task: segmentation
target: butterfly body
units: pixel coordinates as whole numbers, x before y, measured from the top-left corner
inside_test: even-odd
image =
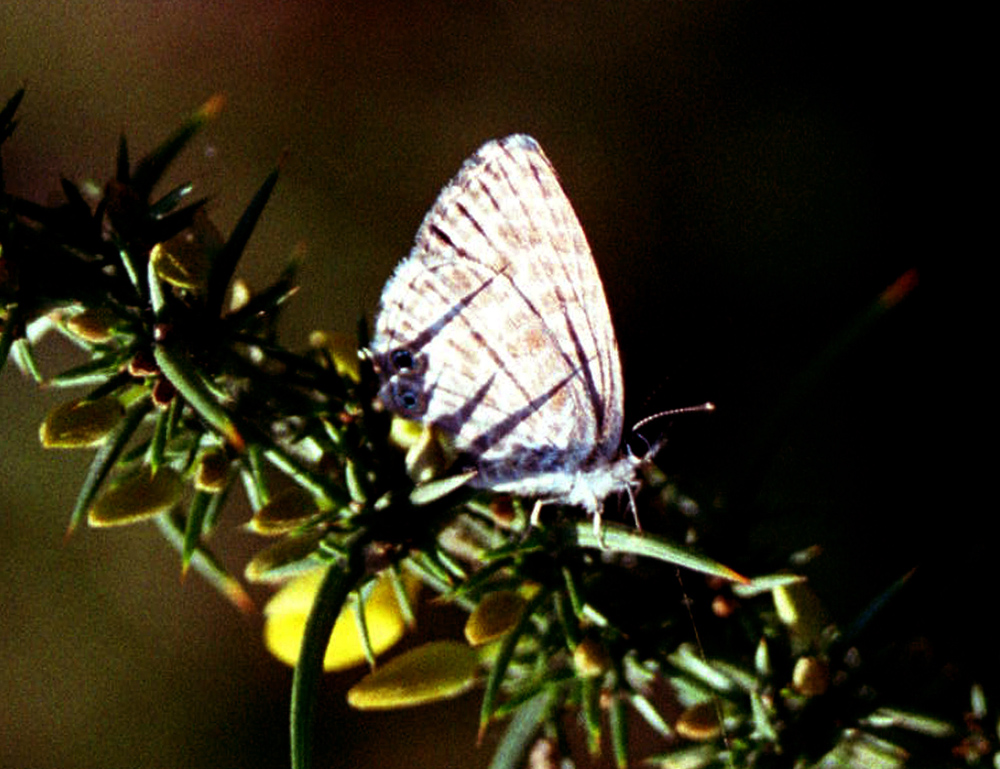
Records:
[[[605,497],[631,487],[638,460],[619,456],[623,413],[623,388],[618,350],[602,286],[585,235],[548,159],[533,138],[517,135],[485,144],[447,185],[419,228],[413,250],[399,265],[383,290],[370,352],[380,380],[379,398],[390,411],[434,426],[448,435],[462,468],[475,468],[474,486],[583,507],[597,518]]]

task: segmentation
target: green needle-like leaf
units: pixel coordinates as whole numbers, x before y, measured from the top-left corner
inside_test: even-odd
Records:
[[[843,642],[852,643],[881,611],[906,587],[916,570],[914,569],[909,571],[876,596],[843,632]]]
[[[253,601],[236,579],[230,575],[209,550],[200,544],[194,548],[190,558],[190,565],[240,611],[245,614],[252,613],[255,609]],[[163,514],[154,519],[162,534],[179,552],[183,552],[185,539],[185,527],[179,514]]]
[[[603,549],[652,558],[696,571],[736,582],[746,583],[750,580],[725,566],[654,535],[612,523],[603,523],[601,538],[594,534],[592,525],[588,522],[580,522],[571,529],[575,544],[580,547]]]
[[[626,769],[629,763],[628,758],[628,723],[626,718],[624,698],[620,692],[612,696],[609,711],[609,728],[613,752],[618,769]]]
[[[395,597],[405,624],[408,629],[413,629],[416,625],[415,611],[413,604],[413,600],[407,590],[398,565],[393,565],[389,570],[390,579]]]
[[[14,342],[13,349],[13,353],[20,368],[27,373],[39,384],[44,383],[44,377],[35,359],[30,342],[26,337],[22,337]]]
[[[147,262],[147,281],[151,308],[157,321],[162,320],[166,314],[167,304],[166,297],[157,268],[155,257],[158,249],[154,248],[150,258]]]
[[[263,449],[258,443],[251,443],[248,447],[245,455],[242,459],[243,468],[240,474],[244,489],[252,510],[257,511],[269,501],[270,497],[269,485],[264,471],[263,454]]]
[[[140,161],[130,179],[131,186],[139,199],[144,201],[148,200],[153,188],[173,161],[197,132],[221,110],[224,100],[220,94],[211,98],[182,124],[180,128],[163,143]],[[119,173],[123,166],[119,161]],[[127,152],[124,160],[127,164]]]
[[[674,733],[663,717],[648,698],[641,694],[637,693],[633,693],[629,695],[630,703],[648,725],[665,739],[670,739]]]
[[[89,204],[87,203],[76,184],[65,178],[61,178],[61,186],[64,194],[67,200],[67,207],[73,216],[78,218],[81,221],[86,222],[91,219],[91,212]]]
[[[331,509],[335,507],[347,507],[350,503],[350,498],[348,494],[333,483],[325,476],[309,469],[292,455],[276,444],[272,444],[265,447],[263,451],[264,455],[271,463],[312,493],[321,509]]]
[[[148,412],[153,408],[149,398],[145,398],[128,409],[125,416],[103,445],[98,449],[89,469],[73,509],[67,531],[67,535],[73,532],[86,515],[101,486],[123,450]]]
[[[376,662],[376,655],[373,648],[364,609],[364,600],[360,592],[355,594],[357,599],[353,605],[353,613],[355,621],[365,658],[370,668],[374,669]]]
[[[214,530],[223,506],[234,484],[229,483],[223,491],[215,493],[210,493],[210,498],[201,527],[201,533],[207,534]]]
[[[462,487],[478,474],[476,470],[471,470],[452,476],[433,480],[416,486],[410,494],[409,499],[410,503],[416,507],[427,505],[442,498],[448,494]]]
[[[557,700],[557,687],[546,687],[531,699],[521,705],[514,714],[493,756],[489,769],[517,769],[525,765],[525,759],[538,734],[554,710]]]
[[[14,116],[25,94],[25,88],[21,88],[8,100],[2,110],[0,110],[0,145],[7,140],[12,134],[18,123]]]
[[[301,649],[294,673],[292,686],[290,732],[292,769],[312,769],[312,734],[318,685],[323,671],[323,661],[332,630],[343,605],[361,574],[361,569],[355,558],[345,563],[334,563],[328,569],[321,583],[305,626]]]
[[[199,545],[203,524],[209,509],[212,500],[216,495],[203,491],[197,491],[194,495],[190,506],[185,524],[182,552],[182,574],[187,572],[191,560]]]
[[[591,678],[582,678],[577,680],[583,709],[583,720],[587,735],[588,749],[591,756],[595,758],[600,755],[601,733],[601,714],[599,702],[600,692],[599,682]]]
[[[46,383],[48,387],[71,387],[87,385],[94,385],[105,382],[118,373],[124,361],[124,357],[121,352],[115,351],[105,354],[96,356],[83,364],[66,370],[48,379]],[[131,378],[126,374],[125,380]]]
[[[244,440],[228,412],[219,404],[199,373],[188,361],[184,354],[165,344],[156,344],[154,348],[154,355],[161,370],[191,407],[231,445],[238,451],[242,452],[246,446]]]
[[[164,216],[177,207],[194,189],[193,185],[189,183],[184,183],[171,190],[149,207],[149,213],[152,217],[157,218]],[[205,201],[199,201],[202,205]]]
[[[141,266],[141,261],[133,256],[128,246],[124,244],[120,244],[117,250],[117,254],[126,273],[132,285],[140,297],[145,299],[147,288],[144,282],[139,279],[142,273]]]
[[[163,463],[165,450],[168,436],[170,421],[170,412],[165,410],[159,413],[157,417],[152,438],[149,449],[147,461],[153,472],[155,473]]]
[[[221,316],[226,290],[252,233],[277,182],[279,170],[275,169],[267,178],[243,213],[223,247],[215,256],[210,271],[206,299],[206,315],[211,318],[217,318]]]
[[[134,381],[127,370],[124,370],[110,377],[91,391],[85,396],[86,400],[93,401],[116,393],[127,385]]]
[[[260,317],[267,315],[274,315],[278,310],[297,290],[296,283],[297,265],[294,261],[286,267],[273,284],[251,296],[245,305],[227,314],[224,319],[224,324],[232,334],[258,322]],[[309,362],[283,349],[274,348],[275,352],[288,362],[295,361],[302,365]]]
[[[495,710],[501,686],[519,640],[529,626],[531,617],[549,598],[550,594],[548,590],[541,589],[525,607],[517,624],[504,638],[493,664],[486,686],[480,711],[479,738],[481,739]]]
[[[192,227],[197,215],[205,206],[207,199],[200,199],[179,210],[154,220],[150,223],[147,236],[150,241],[157,243],[161,243],[169,240],[188,228]]]

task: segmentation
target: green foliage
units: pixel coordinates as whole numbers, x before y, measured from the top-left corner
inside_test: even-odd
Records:
[[[460,475],[413,485],[400,450],[390,443],[390,418],[374,408],[374,374],[363,360],[358,374],[325,343],[297,353],[280,346],[274,322],[294,288],[294,266],[255,295],[226,303],[240,259],[278,178],[277,169],[265,180],[228,238],[218,236],[187,184],[156,198],[154,191],[173,159],[220,107],[211,99],[158,148],[133,165],[122,137],[115,176],[92,204],[70,180],[62,183],[65,203],[46,207],[0,191],[0,366],[10,358],[51,387],[87,388],[50,420],[51,446],[98,446],[68,524],[115,525],[152,517],[183,558],[240,608],[250,603],[243,588],[204,544],[228,495],[241,484],[255,512],[269,505],[274,483],[293,484],[308,495],[307,513],[269,531],[282,537],[251,560],[245,578],[272,582],[320,565],[327,570],[306,627],[292,689],[292,764],[298,769],[309,767],[314,705],[327,638],[345,601],[385,569],[408,569],[448,600],[468,609],[502,590],[524,595],[523,609],[491,653],[483,653],[481,730],[507,722],[492,767],[522,767],[529,751],[554,757],[567,750],[565,713],[576,713],[591,753],[608,750],[618,766],[634,765],[627,730],[642,725],[660,736],[663,751],[643,759],[661,767],[903,767],[915,756],[962,756],[971,763],[987,758],[985,697],[977,690],[972,715],[942,721],[887,706],[869,679],[858,638],[864,626],[905,584],[905,580],[872,598],[871,609],[841,631],[798,577],[786,573],[748,580],[677,540],[712,548],[695,518],[671,517],[682,522],[669,540],[608,523],[599,538],[589,524],[564,515],[553,525],[531,530],[520,504],[470,495]],[[684,605],[648,587],[673,584],[678,566],[711,576],[699,596],[729,622],[727,648],[709,658],[690,645],[691,623]],[[47,377],[34,362],[35,329],[67,335],[82,350],[83,362]],[[693,508],[693,504],[652,474],[640,502],[644,506]],[[14,134],[20,91],[0,110],[0,142]],[[871,322],[905,295],[905,285],[881,296],[862,321]]]

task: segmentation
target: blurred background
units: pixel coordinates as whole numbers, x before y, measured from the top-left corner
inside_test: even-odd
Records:
[[[977,584],[986,543],[966,529],[976,521],[940,489],[959,447],[939,440],[934,426],[953,421],[946,394],[960,354],[942,339],[949,300],[935,265],[942,194],[937,126],[945,94],[927,20],[837,5],[772,2],[325,3],[311,2],[81,2],[0,4],[0,102],[26,84],[20,127],[3,151],[9,191],[46,203],[62,176],[101,187],[112,174],[119,133],[127,134],[134,159],[153,147],[213,93],[226,95],[226,110],[195,141],[168,177],[209,195],[212,220],[226,233],[284,150],[290,155],[242,270],[253,286],[263,286],[303,247],[302,288],[283,319],[285,344],[300,346],[314,327],[352,332],[359,317],[372,318],[383,283],[408,249],[422,216],[464,159],[487,139],[524,131],[538,139],[555,165],[591,242],[614,318],[624,366],[629,423],[657,410],[714,400],[717,413],[673,420],[660,464],[731,533],[718,559],[755,574],[785,566],[789,552],[819,543],[824,550],[812,584],[843,623],[907,570],[920,566],[911,588],[884,620],[932,680],[947,661],[956,681],[981,672],[987,656]],[[291,673],[262,651],[259,617],[242,617],[194,576],[181,583],[177,557],[150,525],[62,537],[90,453],[43,453],[36,438],[39,420],[68,394],[39,390],[9,365],[0,379],[0,617],[0,767],[258,767],[287,765],[287,710]],[[329,676],[318,714],[318,767],[486,767],[492,745],[474,746],[478,695],[410,712],[360,715],[347,710],[342,694],[358,675]],[[921,284],[908,299],[850,343],[805,390],[795,383],[904,270],[920,268]],[[255,542],[237,529],[247,513],[239,500],[229,508],[217,548],[238,573]],[[458,619],[440,608],[425,608],[419,619],[423,638],[454,635]],[[50,374],[63,362],[58,345],[40,356]]]

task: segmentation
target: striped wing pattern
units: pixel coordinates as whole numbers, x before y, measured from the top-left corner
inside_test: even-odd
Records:
[[[483,145],[444,189],[422,223],[410,255],[401,262],[383,290],[371,351],[381,381],[380,400],[394,413],[433,424],[450,435],[465,464],[480,471],[473,484],[523,494],[567,498],[575,476],[610,465],[618,451],[622,429],[623,386],[617,345],[599,275],[582,229],[547,157],[532,137],[515,135]]]

